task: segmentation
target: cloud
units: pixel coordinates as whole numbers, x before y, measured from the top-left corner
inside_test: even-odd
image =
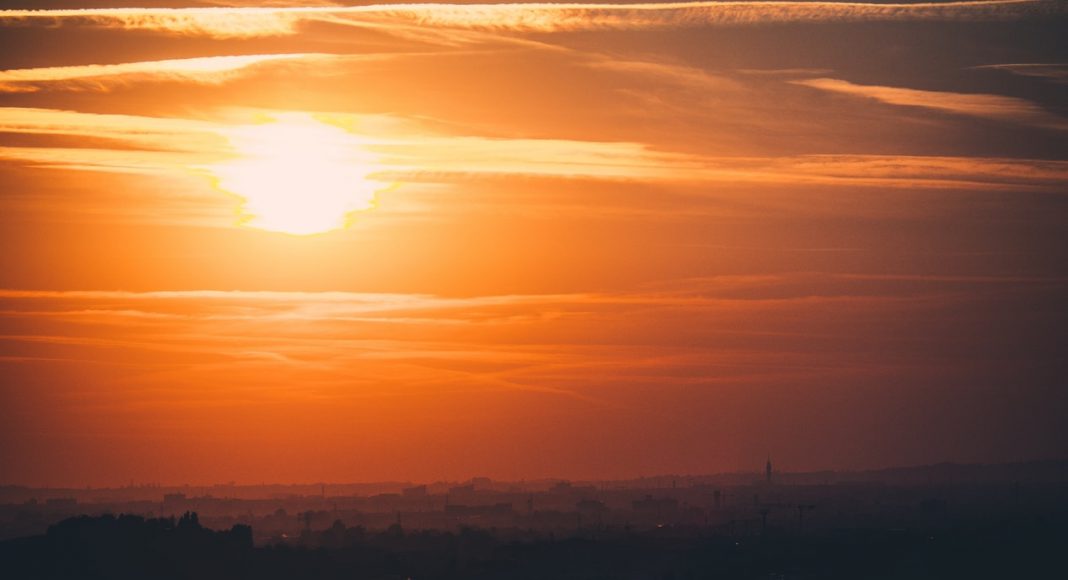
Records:
[[[589,410],[604,419],[606,411],[640,413],[670,397],[687,406],[706,396],[709,408],[720,408],[731,394],[751,398],[754,387],[775,398],[781,393],[866,392],[909,385],[945,385],[963,393],[994,372],[997,380],[1028,376],[1037,352],[1053,357],[1058,335],[1036,334],[1031,318],[1049,314],[1049,328],[1062,328],[1060,310],[1066,280],[920,273],[895,276],[802,272],[676,280],[657,288],[596,292],[452,296],[342,292],[162,291],[152,292],[0,290],[0,358],[11,397],[41,397],[50,413],[92,414],[95,424],[113,425],[143,417],[151,434],[165,418],[187,426],[189,416],[216,416],[231,426],[235,416],[275,409],[286,422],[312,409],[341,414],[346,424],[365,432],[387,402],[428,408],[429,417],[441,417],[443,405],[462,397],[455,413],[492,420],[501,407],[489,403],[503,397],[526,413],[530,405],[552,407],[547,424],[559,424],[560,408]],[[272,416],[257,428],[269,435],[281,424]]]
[[[302,6],[309,7],[313,6],[317,7],[340,6],[344,3],[327,0],[195,0],[197,4],[226,7],[293,7]]]
[[[585,65],[601,70],[636,76],[647,84],[652,77],[662,82],[711,93],[739,92],[742,86],[739,82],[721,75],[716,75],[702,69],[670,62],[627,60],[616,57],[593,57]]]
[[[887,155],[812,155],[772,157],[715,156],[660,150],[645,143],[557,139],[509,138],[448,134],[428,128],[427,121],[388,115],[323,114],[316,116],[323,122],[354,128],[344,146],[375,159],[369,179],[383,183],[431,183],[456,184],[505,176],[696,185],[711,183],[766,186],[806,185],[917,189],[1061,192],[1068,179],[1068,161],[1025,159]],[[29,135],[46,140],[29,146],[0,146],[0,158],[40,167],[160,176],[190,183],[186,196],[202,205],[209,200],[211,169],[241,155],[228,137],[237,128],[278,118],[283,113],[258,110],[231,110],[218,119],[186,119],[25,108],[0,108],[0,132]],[[667,66],[656,74],[682,74],[684,82],[719,83],[718,79]],[[73,136],[88,140],[86,147],[50,144],[47,139]],[[185,216],[201,224],[205,215],[213,216],[223,206],[213,205]],[[687,195],[702,195],[700,187],[688,187]],[[229,199],[219,195],[219,204]]]
[[[142,371],[133,375],[141,386],[171,379],[194,385],[211,376],[224,377],[229,386],[248,383],[256,389],[335,387],[334,397],[383,396],[412,389],[423,391],[457,388],[540,392],[593,402],[597,400],[573,387],[591,372],[641,382],[654,380],[670,367],[704,367],[708,360],[688,360],[687,349],[659,344],[655,336],[631,345],[632,339],[613,337],[608,327],[630,326],[634,320],[647,324],[659,318],[655,313],[678,311],[694,314],[754,312],[731,301],[680,295],[559,294],[482,296],[455,298],[418,294],[369,294],[346,292],[252,292],[228,291],[148,292],[85,291],[65,292],[0,290],[0,328],[19,328],[10,321],[35,320],[33,332],[0,334],[14,364],[53,363],[129,366],[132,360]],[[739,380],[748,373],[737,361],[714,370],[717,377],[732,375]],[[762,366],[761,374],[782,366],[781,362]],[[756,308],[783,308],[780,300]],[[114,382],[115,389],[127,386],[121,381]]]
[[[72,136],[113,140],[129,144],[130,148],[153,149],[163,151],[177,151],[200,152],[207,150],[218,150],[222,140],[212,135],[212,130],[218,126],[214,123],[195,119],[158,117],[135,115],[92,113],[54,109],[13,107],[0,107],[0,131],[10,133]],[[205,138],[212,138],[214,145],[204,141]]]
[[[934,156],[884,155],[808,155],[770,159],[763,162],[759,175],[785,182],[880,186],[887,187],[950,189],[1027,189],[1053,191],[1061,189],[1068,178],[1068,162],[1032,159]]]
[[[1015,75],[1028,77],[1041,78],[1060,84],[1068,84],[1068,64],[1060,63],[1017,63],[1013,64],[998,64],[978,66],[973,68],[979,70],[985,69],[1005,71]]]
[[[897,289],[879,280],[858,283],[844,292],[837,277],[817,274],[786,274],[682,281],[675,288],[631,292],[498,295],[447,297],[424,294],[379,294],[335,292],[163,291],[148,292],[0,290],[0,329],[27,328],[17,320],[33,320],[32,332],[0,331],[0,342],[33,344],[38,357],[101,352],[100,363],[127,364],[129,351],[153,353],[136,359],[151,367],[156,356],[197,360],[349,373],[355,368],[420,366],[432,369],[455,369],[458,362],[468,367],[464,372],[498,380],[508,368],[527,378],[516,384],[557,388],[561,365],[624,373],[657,360],[668,368],[711,342],[726,347],[716,356],[728,359],[748,348],[751,360],[779,351],[781,341],[816,335],[833,336],[849,330],[838,323],[809,326],[830,308],[839,312],[844,320],[931,310],[944,305],[947,294],[937,283],[909,295],[896,295]],[[420,388],[439,384],[443,377],[418,373]],[[693,320],[716,320],[714,326],[694,325]],[[739,374],[747,365],[733,362]],[[11,354],[22,353],[22,349],[7,348]]]
[[[31,92],[37,90],[40,84],[60,85],[66,88],[107,88],[113,84],[147,80],[174,80],[186,82],[215,84],[230,80],[248,72],[250,68],[266,63],[285,61],[331,58],[335,55],[305,53],[220,56],[111,64],[44,67],[0,71],[0,92]]]
[[[379,293],[340,291],[158,290],[152,291],[0,289],[0,301],[4,301],[3,315],[54,316],[75,319],[98,316],[152,320],[179,319],[221,323],[225,321],[247,321],[256,324],[297,320],[323,322],[392,322],[421,325],[437,320],[494,325],[553,323],[568,318],[564,316],[544,316],[545,312],[587,315],[619,309],[679,308],[699,310],[791,308],[814,304],[871,300],[887,303],[923,296],[943,296],[945,287],[971,287],[976,289],[1027,286],[1059,287],[1068,283],[1064,276],[1013,276],[906,273],[785,272],[766,274],[739,274],[665,280],[633,291],[445,296],[423,293]],[[516,311],[529,315],[521,317],[509,316]],[[911,290],[902,295],[904,286]]]
[[[364,147],[381,156],[379,171],[387,182],[399,175],[424,179],[436,175],[530,175],[616,179],[664,179],[698,167],[689,155],[653,151],[643,144],[551,139],[513,139],[444,135],[420,131],[418,123],[398,118],[384,128],[403,132],[364,135],[353,139],[354,146]],[[235,154],[225,138],[240,123],[19,108],[0,108],[0,132],[72,136],[116,140],[129,146],[120,148],[22,147],[0,147],[0,157],[52,167],[127,172],[184,172],[224,160]],[[325,115],[373,129],[376,116],[367,116],[372,122],[361,123],[362,115]],[[273,112],[259,113],[259,123],[272,118]]]
[[[282,36],[296,33],[298,22],[312,18],[313,13],[295,9],[217,8],[100,8],[96,9],[54,10],[14,10],[0,11],[0,26],[93,26],[131,30],[148,30],[173,34],[222,38],[242,38],[264,36]]]
[[[278,36],[295,34],[303,23],[318,22],[387,28],[391,25],[412,25],[452,28],[541,33],[598,30],[632,30],[806,22],[1008,20],[1066,13],[1063,3],[1052,0],[995,0],[991,1],[904,4],[817,2],[706,2],[626,4],[390,4],[342,7],[324,6],[190,8],[130,8],[63,10],[9,10],[0,12],[0,25],[85,25],[127,29],[142,29],[174,34],[224,37]]]
[[[1023,290],[1056,293],[1068,282],[1063,277],[1039,278],[921,274],[877,275],[844,273],[790,272],[774,274],[721,276],[675,280],[635,291],[546,294],[516,294],[449,297],[426,294],[393,294],[349,292],[213,291],[86,291],[0,290],[0,322],[7,331],[0,340],[47,344],[63,347],[198,353],[244,358],[248,352],[260,364],[348,365],[357,361],[446,360],[518,365],[578,363],[587,357],[577,351],[600,351],[597,361],[622,363],[641,346],[653,348],[656,356],[683,355],[714,343],[749,350],[752,356],[769,355],[789,341],[805,337],[849,337],[874,321],[946,311],[946,306],[978,303]],[[35,319],[32,333],[11,332],[26,325],[9,323],[17,319]],[[837,313],[832,321],[823,318],[828,311]]]
[[[1068,130],[1068,121],[1026,100],[998,95],[922,90],[875,85],[861,85],[838,79],[821,78],[789,81],[794,84],[826,91],[873,99],[890,105],[916,107],[954,114],[1060,130]]]
[[[673,180],[686,177],[702,170],[700,158],[688,154],[655,151],[645,144],[629,142],[605,142],[553,139],[511,139],[470,136],[428,136],[387,140],[370,148],[383,154],[384,171],[399,178],[431,179],[436,176],[493,175],[513,175],[648,180]]]

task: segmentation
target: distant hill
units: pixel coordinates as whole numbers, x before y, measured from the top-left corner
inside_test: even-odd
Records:
[[[832,483],[865,482],[892,484],[921,484],[1018,483],[1053,483],[1068,482],[1068,460],[1047,460],[1015,463],[981,464],[940,463],[929,465],[858,471],[834,471],[778,474],[782,483],[821,483],[826,481]]]

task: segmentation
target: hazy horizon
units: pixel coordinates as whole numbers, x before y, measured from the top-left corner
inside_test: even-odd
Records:
[[[499,479],[482,473],[454,479],[426,480],[411,479],[345,480],[238,481],[189,481],[167,482],[147,480],[118,481],[99,485],[75,484],[62,485],[42,484],[33,485],[12,481],[0,481],[0,488],[16,487],[39,490],[92,490],[96,491],[130,489],[161,488],[274,487],[305,487],[334,486],[379,487],[464,484],[486,479],[496,485],[517,484],[544,484],[557,482],[607,484],[635,483],[649,480],[665,482],[675,479],[687,486],[705,480],[748,478],[760,483],[765,477],[765,466],[762,464],[751,469],[686,473],[652,473],[615,477],[570,477],[562,475],[552,475],[514,479]],[[894,465],[847,469],[810,469],[800,470],[782,469],[773,463],[773,472],[776,478],[784,477],[790,480],[798,477],[831,474],[846,476],[872,475],[889,472],[931,471],[941,469],[976,470],[1054,464],[1068,467],[1068,457],[1012,461],[1008,462],[976,463],[946,461],[928,464]]]

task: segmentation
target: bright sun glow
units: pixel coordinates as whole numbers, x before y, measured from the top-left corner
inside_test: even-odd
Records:
[[[339,127],[321,122],[307,113],[276,114],[272,123],[234,127],[225,134],[241,156],[237,159],[212,167],[219,188],[239,196],[242,200],[240,210],[242,223],[256,228],[299,235],[315,234],[345,227],[350,213],[373,208],[375,191],[383,185],[368,178],[376,169],[375,161],[359,137]]]

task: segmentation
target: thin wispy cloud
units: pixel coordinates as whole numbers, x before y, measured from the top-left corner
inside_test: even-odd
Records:
[[[464,200],[465,211],[499,211],[504,207],[534,215],[578,215],[593,211],[602,218],[625,219],[642,215],[652,219],[675,219],[712,209],[679,209],[678,195],[716,205],[715,199],[739,204],[769,202],[761,188],[823,187],[827,195],[843,199],[857,198],[856,189],[976,192],[980,191],[1061,193],[1068,176],[1068,162],[1040,159],[886,155],[718,156],[663,150],[645,143],[492,137],[442,134],[422,120],[385,115],[374,116],[323,114],[322,120],[359,127],[359,132],[338,132],[339,145],[355,158],[374,158],[365,171],[374,189],[400,186],[404,202],[378,214],[404,220],[437,218],[456,201]],[[20,146],[0,146],[0,159],[29,168],[94,172],[154,180],[150,186],[125,188],[107,195],[119,195],[141,209],[100,214],[98,197],[66,198],[10,196],[3,206],[46,214],[98,215],[95,219],[120,223],[180,224],[225,229],[233,226],[232,208],[241,203],[219,186],[219,178],[230,159],[240,159],[240,150],[227,138],[230,133],[264,126],[245,123],[271,121],[271,111],[236,111],[213,120],[84,113],[57,110],[0,108],[0,131],[44,140]],[[471,197],[471,186],[518,178],[622,186],[645,184],[659,188],[648,200],[653,203],[661,193],[675,200],[672,205],[657,204],[638,210],[624,191],[593,201],[586,195],[530,197],[515,188],[476,200]],[[50,144],[49,139],[87,139],[84,146]],[[419,196],[428,186],[442,189],[431,197]],[[849,211],[849,204],[823,211]]]
[[[972,67],[977,70],[994,70],[1003,71],[1020,76],[1044,79],[1055,83],[1064,84],[1068,84],[1068,63],[1008,63],[1004,64],[995,64]]]
[[[375,178],[382,181],[454,181],[465,176],[516,175],[661,182],[712,182],[782,184],[795,183],[965,189],[1029,188],[1038,190],[1059,188],[1068,175],[1068,161],[937,156],[819,155],[779,157],[727,157],[655,150],[650,144],[552,139],[512,139],[467,135],[441,135],[424,127],[421,121],[397,117],[324,114],[324,119],[347,120],[361,127],[362,133],[352,135],[356,145],[377,155]],[[173,174],[203,173],[207,167],[234,154],[226,139],[227,132],[252,118],[271,119],[271,111],[248,111],[227,122],[210,120],[85,113],[59,110],[0,108],[0,131],[44,135],[62,135],[114,140],[129,145],[123,148],[63,147],[0,147],[0,158],[50,167],[102,171]],[[698,75],[686,70],[686,81],[705,82],[706,77]]]
[[[947,113],[1060,130],[1068,130],[1068,121],[1024,99],[999,95],[924,90],[876,85],[863,85],[837,79],[820,78],[789,81],[795,84],[835,93],[873,99],[886,104],[898,106],[917,107]]]
[[[335,56],[309,53],[274,54],[219,56],[110,64],[42,67],[23,69],[12,69],[0,71],[0,92],[29,92],[37,90],[40,85],[59,86],[63,88],[106,90],[114,85],[142,81],[174,81],[215,84],[231,80],[249,72],[250,68],[266,63],[300,60],[327,59]]]
[[[699,169],[698,163],[689,155],[657,152],[642,144],[552,139],[511,139],[458,135],[419,134],[419,123],[397,118],[393,126],[406,128],[406,134],[396,135],[374,134],[352,136],[352,146],[367,149],[381,156],[376,171],[384,181],[394,180],[399,176],[418,176],[477,174],[488,175],[532,175],[621,179],[667,179],[684,172]],[[236,124],[191,119],[140,117],[35,109],[0,108],[0,131],[45,135],[61,135],[113,139],[127,143],[128,147],[111,149],[84,147],[0,147],[0,157],[39,165],[103,171],[175,173],[211,171],[208,166],[233,154],[225,138]],[[262,116],[271,119],[269,111]]]
[[[286,387],[300,401],[313,385],[333,385],[330,399],[388,395],[399,390],[437,391],[463,385],[492,390],[519,390],[597,402],[592,390],[575,387],[590,371],[641,381],[654,381],[671,367],[707,366],[707,361],[689,361],[668,345],[652,351],[602,337],[593,345],[573,335],[583,322],[612,321],[622,312],[648,320],[653,310],[684,310],[691,313],[736,310],[726,303],[716,304],[709,298],[663,295],[516,295],[449,298],[426,295],[389,295],[353,293],[202,291],[178,292],[66,292],[0,291],[5,307],[0,313],[0,324],[25,317],[58,325],[62,334],[5,334],[0,341],[35,345],[42,355],[7,361],[13,364],[33,364],[45,359],[55,364],[78,365],[95,358],[94,365],[121,364],[130,357],[136,357],[142,386],[172,380],[193,381],[224,373],[227,385],[239,385],[266,371],[274,378],[260,381],[256,389]],[[500,336],[526,328],[524,344],[500,344]],[[730,369],[719,368],[718,375],[748,373],[734,362]],[[121,328],[121,337],[99,337],[98,332]],[[450,322],[461,322],[469,332],[458,332]],[[374,332],[374,341],[353,337]],[[420,328],[419,338],[411,336],[409,328]]]
[[[945,297],[945,288],[965,286],[983,289],[1023,285],[1056,287],[1068,283],[1068,278],[1060,277],[920,274],[916,273],[884,274],[837,272],[790,272],[758,275],[725,275],[664,281],[628,292],[601,292],[481,295],[457,297],[420,293],[380,293],[337,291],[162,290],[150,291],[0,289],[4,316],[53,314],[62,317],[109,315],[117,317],[260,322],[269,319],[320,321],[387,321],[394,318],[417,326],[437,317],[496,324],[554,323],[563,319],[551,317],[502,318],[501,314],[512,310],[565,312],[590,315],[622,308],[639,310],[649,308],[734,309],[748,303],[753,308],[795,306],[821,301],[847,301],[865,299],[890,302],[907,301],[919,297]],[[840,282],[853,282],[849,292],[842,292]],[[913,289],[907,296],[898,292],[904,284]],[[776,291],[753,293],[759,289]]]
[[[391,23],[458,28],[524,32],[561,32],[599,30],[631,30],[810,22],[1003,20],[1065,13],[1063,3],[1050,0],[993,0],[995,1],[900,4],[825,2],[711,2],[632,4],[391,4],[341,7],[326,6],[187,8],[131,8],[64,10],[11,10],[0,12],[0,25],[84,25],[160,31],[164,33],[224,37],[282,36],[296,33],[302,23],[312,22],[387,27]]]
[[[784,377],[879,373],[882,363],[870,357],[879,344],[929,340],[922,328],[897,329],[891,322],[899,318],[952,317],[946,307],[995,301],[1013,286],[1063,288],[1065,279],[1049,278],[849,274],[805,272],[789,274],[725,276],[684,280],[632,292],[488,295],[466,297],[348,292],[205,291],[68,291],[0,290],[0,342],[33,345],[36,355],[11,364],[34,364],[37,359],[127,366],[135,352],[142,384],[165,380],[197,381],[215,375],[239,385],[257,379],[263,388],[286,385],[297,394],[310,385],[333,384],[331,397],[342,398],[413,388],[436,389],[465,384],[491,389],[519,389],[591,400],[611,392],[601,390],[609,383],[657,385],[662,388],[714,383],[780,380]],[[887,335],[856,342],[870,324],[886,325]],[[30,332],[17,332],[19,319],[35,319],[40,325]],[[804,336],[811,342],[803,348],[796,341]]]

